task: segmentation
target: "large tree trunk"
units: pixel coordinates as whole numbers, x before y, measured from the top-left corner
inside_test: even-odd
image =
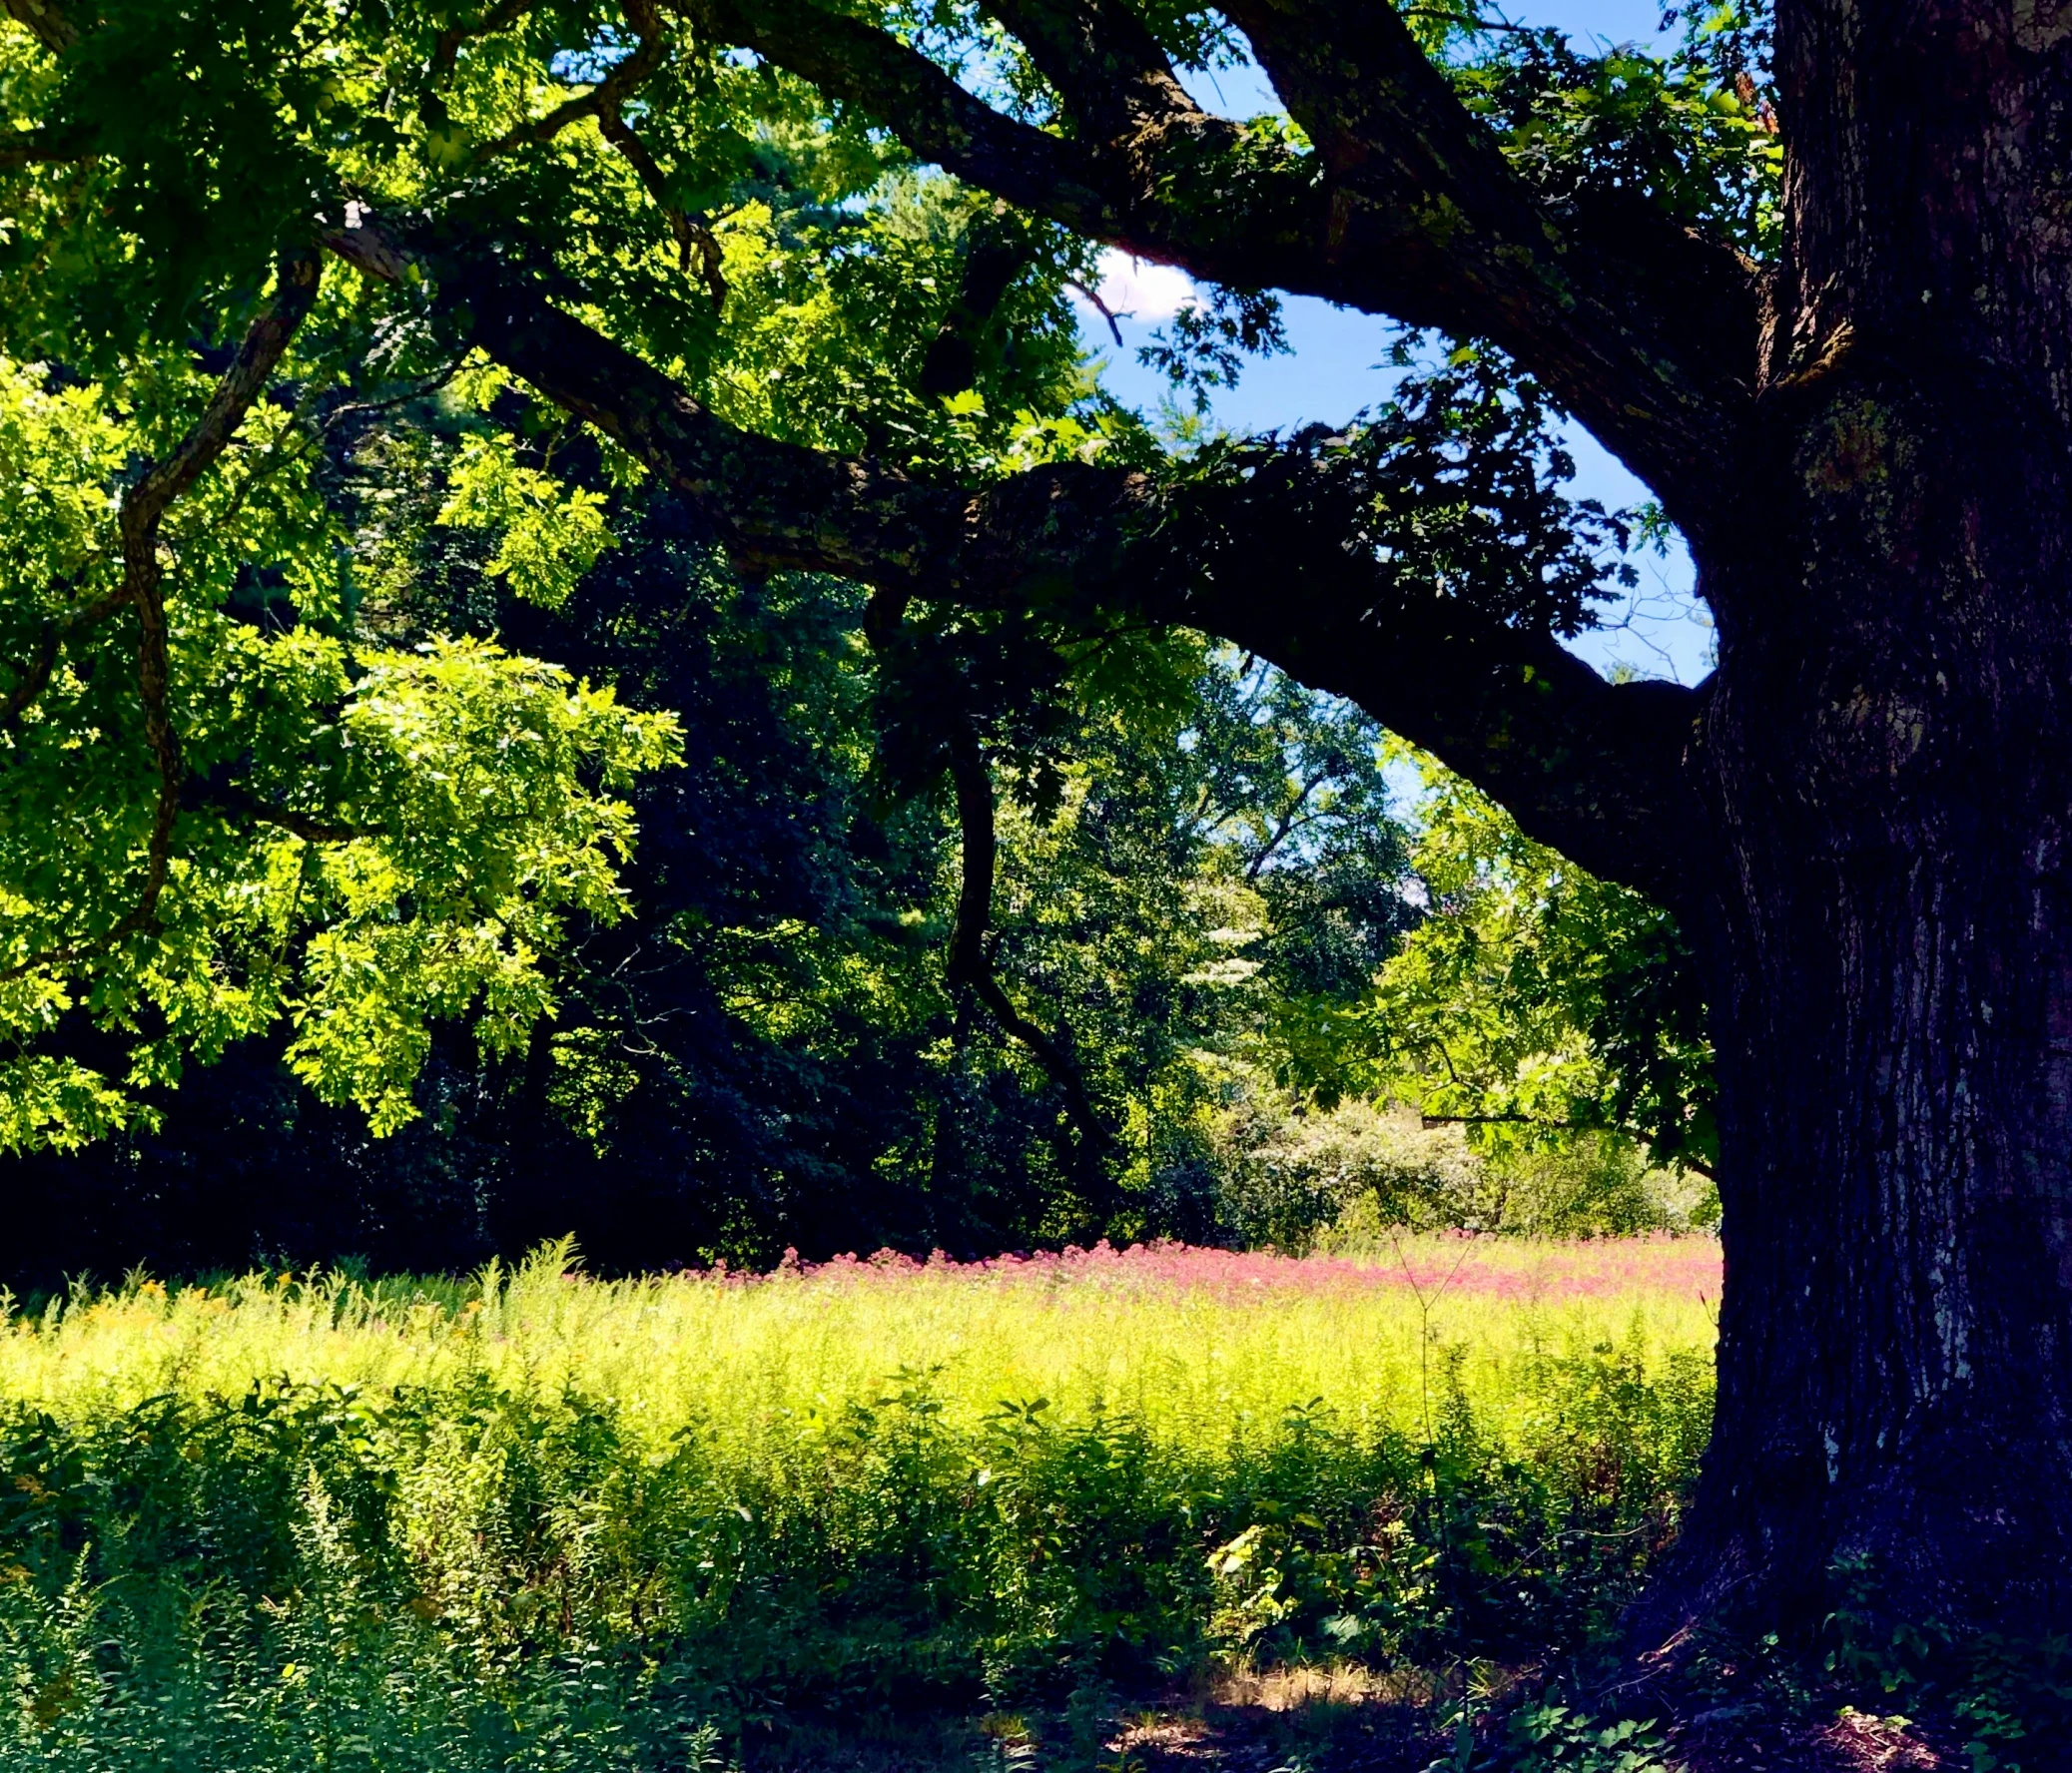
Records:
[[[1720,823],[1708,944],[1721,1064],[1726,1258],[1717,1425],[1697,1503],[1652,1615],[1657,1625],[1711,1611],[1772,1619],[1812,1614],[1836,1559],[1864,1558],[1891,1614],[2021,1630],[2072,1625],[2072,663],[2067,446],[2068,267],[2067,36],[2031,2],[1917,7],[1780,5],[1779,69],[1789,143],[1787,265],[1737,523],[1704,551],[1703,581],[1720,619],[1720,671],[1694,756]]]

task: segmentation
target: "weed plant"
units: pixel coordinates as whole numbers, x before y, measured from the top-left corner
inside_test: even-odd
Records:
[[[1164,1249],[974,1265],[853,1262],[759,1278],[701,1275],[606,1283],[581,1277],[563,1246],[465,1283],[254,1275],[172,1291],[144,1278],[13,1314],[0,1348],[0,1767],[240,1769],[683,1768],[726,1765],[790,1729],[896,1711],[1000,1709],[1188,1678],[1212,1662],[1356,1658],[1387,1669],[1526,1659],[1603,1624],[1672,1525],[1707,1427],[1717,1248],[1667,1240],[1565,1247],[1422,1238],[1370,1264]]]

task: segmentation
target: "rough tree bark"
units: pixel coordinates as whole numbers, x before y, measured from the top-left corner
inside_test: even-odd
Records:
[[[1701,1615],[1786,1623],[1816,1612],[1836,1557],[1870,1556],[1893,1614],[2027,1631],[2072,1625],[2072,6],[2046,0],[1777,0],[1778,67],[1786,161],[1784,260],[1764,272],[1631,204],[1546,206],[1514,176],[1381,0],[1245,0],[1228,8],[1317,152],[1279,160],[1195,108],[1121,0],[1004,0],[992,9],[1030,48],[1075,126],[1058,136],[991,111],[900,41],[803,0],[701,0],[677,6],[705,41],[747,45],[881,119],[921,155],[1029,210],[1215,281],[1304,292],[1501,344],[1657,489],[1691,541],[1720,631],[1720,669],[1699,691],[1603,684],[1551,641],[1437,602],[1377,596],[1374,562],[1349,549],[1298,461],[1204,495],[1176,526],[1143,476],[1058,467],[971,493],[733,433],[668,381],[525,288],[450,265],[485,348],[702,502],[744,563],[844,571],[907,597],[980,597],[1039,574],[1226,636],[1355,701],[1495,794],[1534,836],[1676,908],[1698,938],[1718,1031],[1726,1257],[1717,1424],[1695,1508],[1644,1614],[1664,1636]],[[368,224],[328,243],[374,276],[393,276],[407,251]]]
[[[1779,8],[1779,76],[1788,135],[1787,238],[1760,396],[1742,435],[1731,521],[1700,550],[1704,588],[1720,620],[1721,659],[1690,766],[1713,806],[1722,871],[1703,904],[1720,1055],[1727,1260],[1716,1431],[1698,1502],[1664,1592],[1691,1610],[1730,1604],[1738,1590],[1806,1607],[1835,1555],[1866,1554],[1901,1612],[2038,1629],[2072,1618],[2072,912],[2065,846],[2072,807],[2072,586],[2067,577],[2072,256],[2062,185],[2072,156],[2072,9],[1946,2],[1911,9],[1796,0]]]

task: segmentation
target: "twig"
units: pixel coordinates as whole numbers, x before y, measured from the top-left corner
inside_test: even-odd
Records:
[[[91,159],[96,156],[83,137],[64,134],[54,135],[48,131],[0,134],[0,171],[11,171],[31,164],[61,164]]]
[[[1473,12],[1444,7],[1424,6],[1412,6],[1404,9],[1404,16],[1433,18],[1489,32],[1531,35],[1541,28],[1512,22],[1505,19],[1485,19]]]
[[[362,827],[328,822],[288,809],[277,807],[238,785],[214,784],[205,796],[194,803],[197,810],[214,812],[225,818],[241,817],[283,829],[311,844],[334,844],[351,842],[369,835]]]
[[[508,29],[535,7],[538,0],[505,0],[495,7],[472,29],[452,27],[440,33],[427,69],[428,80],[435,86],[444,84],[452,74],[460,47],[466,42]]]
[[[715,312],[723,307],[727,292],[721,247],[704,213],[686,211],[668,198],[666,177],[646,146],[624,121],[620,106],[615,102],[597,112],[600,134],[631,165],[649,196],[665,218],[678,245],[680,270],[687,276],[695,273],[707,288]]]
[[[645,144],[624,120],[623,105],[661,65],[668,50],[655,0],[627,0],[626,12],[635,32],[636,48],[613,65],[602,80],[584,95],[567,101],[543,117],[516,128],[476,150],[476,162],[487,161],[525,145],[548,141],[567,127],[586,118],[594,118],[605,141],[632,167],[642,186],[666,220],[678,245],[680,269],[687,275],[696,274],[708,289],[715,310],[723,306],[727,291],[721,249],[704,213],[688,211],[670,200],[666,177]]]
[[[1118,316],[1111,310],[1096,291],[1076,280],[1066,279],[1063,286],[1076,293],[1105,319],[1117,348],[1124,347],[1125,342],[1119,328]]]
[[[667,49],[660,33],[660,21],[651,0],[630,0],[627,10],[636,32],[636,48],[613,64],[603,79],[579,97],[568,100],[545,115],[516,127],[473,151],[475,163],[485,162],[529,144],[548,142],[570,125],[622,104],[660,65]]]
[[[1430,1312],[1450,1287],[1465,1262],[1469,1246],[1464,1243],[1453,1268],[1428,1301],[1402,1249],[1399,1231],[1392,1227],[1389,1233],[1391,1245],[1419,1310],[1422,1408],[1427,1446],[1432,1445],[1433,1437],[1430,1409],[1429,1378]]]

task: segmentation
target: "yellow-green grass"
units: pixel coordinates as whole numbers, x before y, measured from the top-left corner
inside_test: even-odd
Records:
[[[1720,1255],[1707,1239],[1612,1240],[1568,1245],[1454,1238],[1407,1238],[1365,1259],[1293,1259],[1166,1247],[975,1265],[854,1260],[764,1277],[685,1274],[606,1282],[581,1275],[564,1247],[470,1281],[358,1283],[340,1275],[256,1276],[172,1290],[145,1279],[9,1316],[0,1335],[0,1399],[45,1409],[64,1421],[100,1416],[157,1396],[240,1396],[256,1381],[328,1382],[378,1393],[484,1375],[499,1388],[554,1397],[569,1389],[614,1405],[624,1431],[664,1444],[689,1424],[749,1466],[860,1401],[919,1386],[940,1403],[944,1427],[969,1426],[1006,1403],[1048,1399],[1052,1422],[1124,1414],[1161,1439],[1201,1446],[1277,1427],[1289,1409],[1321,1403],[1345,1429],[1423,1434],[1440,1393],[1464,1396],[1485,1437],[1530,1433],[1556,1369],[1607,1356],[1638,1379],[1703,1360],[1713,1343]]]
[[[1674,1520],[1706,1433],[1718,1248],[1699,1240],[1559,1246],[1439,1238],[1387,1244],[1365,1262],[1160,1248],[970,1265],[851,1261],[757,1277],[585,1278],[562,1247],[468,1282],[260,1275],[173,1290],[143,1279],[0,1317],[0,1773],[22,1768],[497,1773],[704,1765],[716,1745],[930,1711],[1081,1705],[1222,1666],[1355,1658],[1379,1673],[1530,1662],[1612,1620]]]

